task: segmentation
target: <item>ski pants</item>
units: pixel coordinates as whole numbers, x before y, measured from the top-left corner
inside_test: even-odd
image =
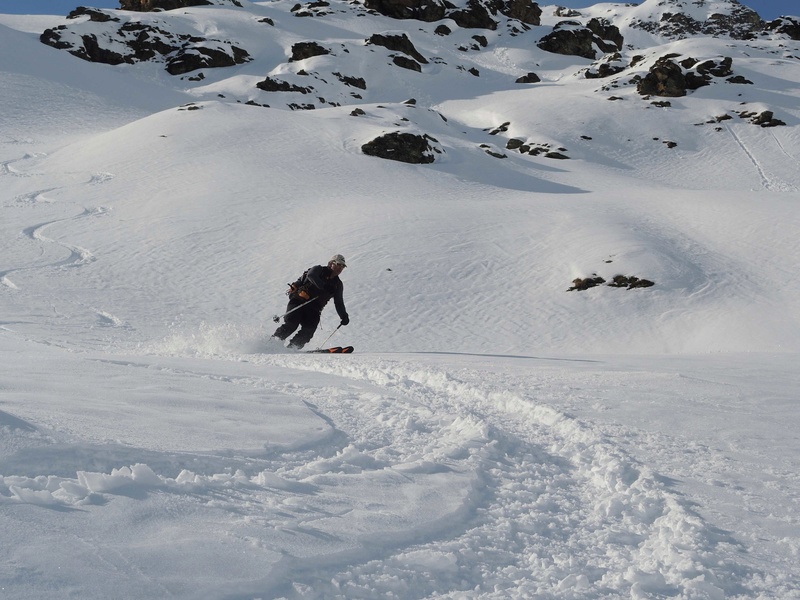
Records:
[[[295,332],[299,326],[300,330],[290,341],[290,347],[301,348],[311,340],[319,324],[321,317],[321,312],[316,302],[312,302],[289,314],[284,317],[284,323],[277,328],[273,335],[275,337],[284,340]],[[287,311],[294,309],[305,301],[301,299],[298,301],[290,300],[287,306]]]

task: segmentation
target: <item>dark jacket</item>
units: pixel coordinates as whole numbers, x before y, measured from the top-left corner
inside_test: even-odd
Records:
[[[318,265],[309,269],[295,284],[298,289],[305,289],[311,298],[316,300],[309,305],[314,307],[321,312],[328,302],[333,298],[336,310],[340,318],[345,321],[349,320],[343,299],[343,284],[339,276],[331,277],[334,272],[327,266]]]

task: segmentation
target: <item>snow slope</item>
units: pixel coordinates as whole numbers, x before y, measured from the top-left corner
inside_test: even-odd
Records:
[[[798,43],[780,39],[654,39],[651,46],[624,50],[645,60],[614,81],[584,79],[590,60],[545,53],[532,43],[557,23],[545,6],[542,26],[520,35],[489,31],[486,49],[471,49],[473,30],[433,37],[434,24],[398,22],[340,3],[325,17],[291,17],[292,3],[279,1],[139,15],[241,43],[255,59],[236,68],[205,70],[201,82],[165,74],[163,64],[97,65],[40,44],[37,31],[68,22],[60,17],[0,16],[0,241],[0,343],[5,367],[0,374],[0,588],[3,598],[800,598],[797,355],[800,348],[799,230]],[[352,321],[329,341],[356,345],[356,355],[325,356],[290,353],[268,338],[285,303],[285,283],[338,251],[346,256],[345,299]],[[638,95],[631,80],[666,52],[701,58],[733,57],[733,70],[754,85],[716,82],[660,109]],[[411,165],[364,156],[359,147],[385,131],[429,133],[441,151],[432,165]],[[391,67],[387,49],[363,44],[373,32],[405,31],[429,62],[420,74]],[[267,75],[313,81],[326,101],[312,110],[288,110],[291,93],[266,93],[254,86]],[[651,288],[567,291],[574,278],[635,275],[656,282]],[[336,54],[288,63],[290,45],[313,38],[338,49]],[[570,161],[523,155],[505,147],[510,138],[562,149]],[[772,110],[787,126],[761,129],[736,115]],[[321,345],[339,322],[329,307],[312,345]],[[359,99],[333,73],[366,77]],[[543,82],[522,87],[513,80],[535,70]],[[584,18],[609,10],[598,4]]]

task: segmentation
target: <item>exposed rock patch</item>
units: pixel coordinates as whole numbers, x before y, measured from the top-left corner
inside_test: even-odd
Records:
[[[362,146],[362,152],[366,155],[413,164],[426,164],[433,163],[435,159],[434,152],[438,152],[428,142],[436,140],[430,136],[399,132],[392,132],[378,137]]]
[[[574,21],[563,21],[557,24],[551,33],[545,36],[537,43],[538,47],[546,51],[564,55],[579,56],[592,60],[597,58],[597,49],[604,53],[615,52],[622,49],[623,39],[618,28],[603,19],[591,19],[586,26]]]
[[[611,287],[628,289],[645,288],[655,286],[654,282],[646,279],[642,279],[635,276],[615,275],[612,280],[606,286]],[[602,277],[595,275],[587,278],[577,278],[573,280],[573,286],[566,291],[583,291],[605,284],[606,280]]]
[[[370,44],[384,47],[392,51],[401,52],[409,56],[418,62],[423,64],[427,64],[428,60],[418,52],[411,41],[405,33],[400,35],[388,34],[373,34],[366,42]]]
[[[299,42],[292,45],[289,62],[299,61],[317,56],[327,55],[332,52],[330,50],[313,41],[307,42]]]
[[[303,94],[307,94],[313,91],[313,88],[309,87],[304,87],[295,85],[288,82],[267,77],[265,80],[257,83],[256,87],[264,91],[271,92],[298,92]]]
[[[714,36],[726,36],[736,39],[752,39],[762,30],[763,22],[755,11],[735,1],[729,2],[729,8],[726,12],[710,13],[705,20],[697,20],[681,11],[685,4],[679,0],[661,0],[658,5],[661,11],[648,21],[638,20],[630,26],[672,39],[684,39],[688,37],[699,35]],[[694,3],[702,6],[701,2]]]
[[[121,10],[140,12],[150,12],[158,10],[171,10],[196,6],[221,5],[229,5],[242,7],[241,3],[236,0],[119,0]]]
[[[714,77],[722,78],[733,75],[731,58],[711,59],[701,61],[694,58],[686,58],[676,63],[677,54],[669,54],[658,59],[643,78],[636,79],[638,93],[645,96],[678,97],[685,96],[688,91],[695,90],[710,84]]]
[[[777,34],[781,34],[785,35],[791,39],[796,41],[800,41],[800,20],[794,17],[789,17],[783,16],[766,24],[766,30]]]
[[[468,0],[466,7],[457,7],[446,0],[365,0],[365,7],[386,16],[397,19],[413,19],[426,22],[436,22],[449,17],[461,28],[480,28],[495,30],[498,24],[495,19],[498,13],[529,25],[540,25],[541,11],[537,3],[530,0]],[[442,35],[446,34],[437,30],[437,34]]]
[[[162,61],[170,74],[177,75],[201,68],[213,68],[231,66],[247,62],[251,59],[247,52],[228,41],[209,39],[189,34],[177,33],[168,29],[165,24],[156,22],[149,24],[123,17],[118,17],[100,10],[79,8],[71,14],[77,16],[88,15],[89,21],[68,25],[63,25],[45,30],[40,37],[41,42],[56,48],[65,50],[77,57],[87,61],[113,65],[130,64],[146,61]]]
[[[527,74],[516,79],[515,83],[525,84],[529,84],[541,82],[541,78],[536,74],[532,72],[527,73]]]

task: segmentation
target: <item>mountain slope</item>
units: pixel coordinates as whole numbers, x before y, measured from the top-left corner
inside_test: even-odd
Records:
[[[526,2],[454,4],[438,22],[390,18],[359,4],[215,1],[214,5],[148,13],[78,9],[71,19],[0,16],[0,354],[0,530],[0,586],[4,598],[222,598],[731,599],[796,598],[799,584],[797,357],[800,346],[798,118],[798,41],[759,23],[749,40],[633,27],[674,11],[703,24],[736,10],[736,2],[599,4],[574,15],[547,5],[540,15]],[[345,300],[352,322],[344,328],[329,306],[311,346],[355,344],[356,353],[342,356],[295,353],[268,339],[285,304],[286,282],[340,251],[346,257]],[[414,165],[367,154],[392,132],[425,144]],[[85,55],[122,63],[97,64],[39,42],[43,29]],[[590,55],[563,55],[540,48],[544,39]],[[481,17],[483,29],[460,26]]]

